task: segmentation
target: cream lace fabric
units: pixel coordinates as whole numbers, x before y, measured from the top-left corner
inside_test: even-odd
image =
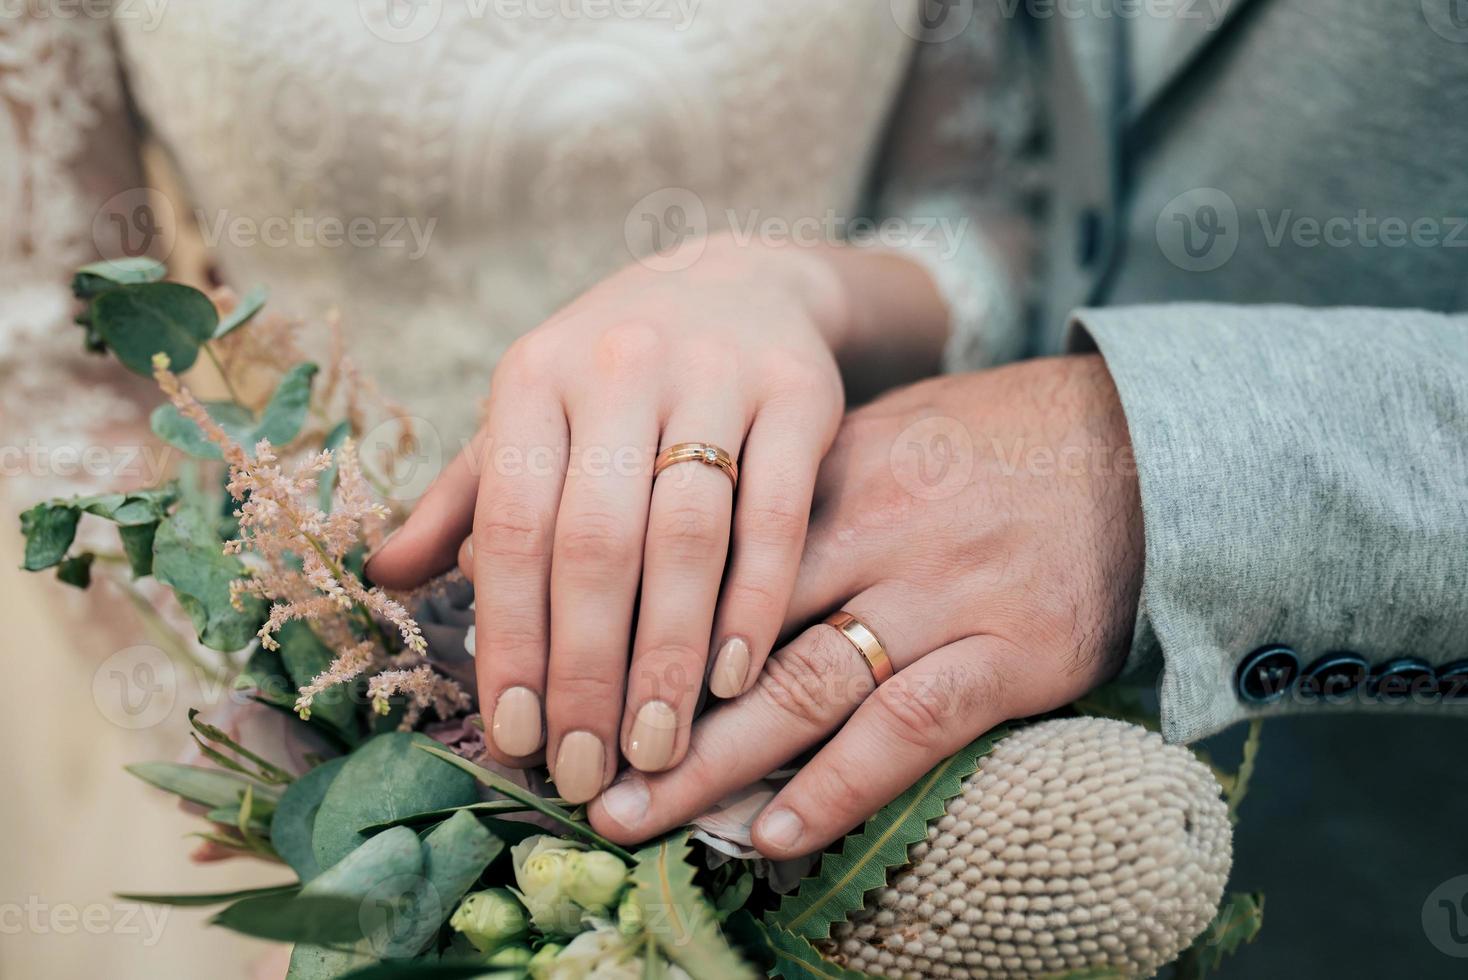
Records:
[[[896,220],[902,246],[926,263],[952,302],[952,365],[971,367],[1013,355],[1026,237],[1013,207],[996,192],[1028,124],[1023,73],[1010,68],[1004,20],[981,5],[959,38],[918,42],[918,0],[855,5],[839,0],[627,0],[623,3],[364,0],[337,4],[192,0],[187,4],[117,3],[111,19],[28,15],[0,20],[0,285],[0,349],[5,355],[5,443],[98,444],[97,431],[143,421],[136,405],[81,353],[64,290],[68,270],[96,254],[143,247],[166,259],[181,225],[196,223],[226,282],[270,285],[273,309],[315,317],[338,306],[359,358],[394,396],[431,421],[448,456],[470,432],[494,362],[510,342],[587,286],[629,261],[700,231],[799,235],[803,221],[824,239],[850,230],[890,117],[895,126],[876,218]],[[142,117],[177,164],[190,199],[163,199],[138,176],[123,77]],[[15,491],[26,500],[62,489],[55,473]],[[917,60],[906,98],[897,101],[913,57]]]

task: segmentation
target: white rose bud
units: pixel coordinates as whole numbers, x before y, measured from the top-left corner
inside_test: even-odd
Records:
[[[470,894],[462,900],[450,919],[450,926],[465,937],[479,952],[490,952],[525,934],[528,926],[524,909],[508,889],[495,888]]]
[[[583,847],[577,843],[542,835],[527,839],[511,848],[514,872],[521,900],[530,913],[532,922],[544,932],[568,936],[580,931],[583,910],[572,898],[570,893],[577,863],[583,855]]]
[[[616,903],[627,881],[627,868],[621,860],[610,854],[599,851],[584,852],[570,856],[571,871],[569,889],[569,894],[573,901],[586,910],[603,914]]]

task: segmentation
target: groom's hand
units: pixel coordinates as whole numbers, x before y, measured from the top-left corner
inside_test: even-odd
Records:
[[[630,773],[595,801],[590,812],[597,829],[617,841],[636,841],[697,816],[725,795],[767,774],[836,733],[764,812],[754,829],[755,845],[768,857],[783,858],[817,850],[860,823],[946,756],[1003,720],[1041,713],[1073,700],[1115,673],[1130,637],[1140,588],[1144,538],[1137,483],[1124,416],[1105,366],[1097,355],[1040,360],[985,373],[941,378],[903,389],[849,415],[820,473],[815,507],[786,632],[816,621],[773,655],[756,687],[740,698],[720,705],[695,725],[687,758],[675,769],[654,775]],[[897,673],[878,688],[852,642],[819,620],[842,608],[875,631]]]

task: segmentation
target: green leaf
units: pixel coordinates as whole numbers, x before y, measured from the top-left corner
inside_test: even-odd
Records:
[[[1176,977],[1180,980],[1200,980],[1220,968],[1224,960],[1235,953],[1239,947],[1254,940],[1263,927],[1264,897],[1262,893],[1231,893],[1226,897],[1213,921],[1176,962]]]
[[[282,663],[296,689],[306,686],[319,674],[327,669],[334,658],[333,652],[316,635],[306,623],[292,620],[276,634]],[[323,721],[340,732],[351,733],[355,728],[356,707],[352,699],[353,690],[350,684],[341,684],[315,695],[310,712],[312,721]]]
[[[637,852],[636,863],[629,876],[633,899],[639,909],[645,933],[668,960],[681,966],[695,980],[730,980],[758,975],[734,950],[722,933],[712,909],[694,880],[694,867],[687,861],[691,850],[688,831],[682,830]]]
[[[344,977],[355,967],[373,963],[375,959],[366,952],[353,949],[330,949],[298,942],[293,948],[286,980],[339,980]]]
[[[118,529],[124,553],[135,578],[150,575],[152,568],[154,539],[158,525],[156,521],[150,523],[126,526],[120,526]]]
[[[284,784],[292,781],[294,777],[286,770],[272,763],[241,745],[222,730],[201,720],[197,709],[189,709],[188,719],[198,735],[218,745],[223,746],[254,765],[258,771],[253,774],[263,782]]]
[[[329,869],[366,839],[357,828],[429,809],[472,803],[478,797],[472,778],[454,767],[426,757],[414,748],[438,744],[421,734],[395,732],[372,737],[350,755],[323,798],[314,823],[313,852],[321,867]],[[384,832],[394,833],[406,827]]]
[[[424,875],[427,881],[421,899],[412,910],[412,916],[395,929],[390,947],[379,952],[384,958],[414,956],[434,940],[440,928],[486,868],[504,850],[504,844],[468,813],[462,812],[437,826],[422,842]]]
[[[247,787],[254,786],[255,794],[275,804],[280,795],[274,790],[254,784],[249,780],[232,773],[168,762],[145,762],[126,766],[126,770],[149,784],[194,803],[213,808],[238,806]]]
[[[405,911],[415,885],[422,883],[423,855],[419,839],[407,828],[398,828],[368,840],[296,893],[253,897],[231,904],[210,922],[258,938],[326,945],[353,943],[373,934],[379,913],[386,913],[390,925],[393,915]]]
[[[130,370],[151,377],[153,356],[160,352],[167,355],[173,372],[184,372],[194,364],[201,345],[212,336],[218,324],[217,311],[208,297],[193,287],[171,282],[146,282],[121,285],[103,292],[92,299],[89,315],[93,328]]]
[[[456,755],[432,742],[419,746],[422,750],[437,756],[464,771],[483,784],[511,799],[521,803],[555,821],[571,833],[594,844],[599,848],[614,854],[629,864],[635,861],[635,855],[598,834],[586,823],[576,819],[566,809],[523,788],[503,777]]]
[[[262,309],[269,296],[268,288],[261,286],[255,286],[241,297],[235,307],[219,324],[212,339],[221,339],[247,323]]]
[[[438,963],[409,961],[381,963],[361,968],[343,976],[340,980],[516,980],[525,976],[522,970],[497,971],[483,965]]]
[[[980,761],[1010,730],[1002,726],[987,733],[939,765],[866,822],[859,833],[846,836],[839,850],[825,854],[815,875],[802,881],[797,892],[786,896],[778,907],[766,915],[766,922],[811,940],[830,938],[830,926],[863,907],[866,893],[885,884],[889,870],[907,864],[909,847],[926,838],[928,822],[944,813],[947,802],[960,793],[962,781],[976,770]]]
[[[21,527],[26,543],[22,568],[28,571],[38,571],[55,566],[63,560],[74,539],[81,512],[73,507],[48,502],[35,505],[21,514]]]
[[[126,257],[118,259],[100,261],[80,267],[73,276],[72,291],[77,299],[90,300],[104,292],[118,286],[161,281],[166,274],[166,266],[148,257]]]
[[[181,907],[196,907],[223,904],[247,898],[266,896],[292,894],[299,890],[299,884],[282,884],[280,885],[217,893],[176,894],[136,893],[119,893],[114,897],[126,901]]]
[[[91,580],[91,568],[96,556],[88,551],[78,555],[65,558],[57,565],[56,577],[62,582],[84,590],[89,587]]]
[[[872,980],[871,975],[840,966],[823,958],[807,938],[768,924],[763,927],[776,963],[772,976],[782,977],[786,980]]]
[[[347,761],[346,757],[338,757],[314,768],[296,779],[283,793],[271,821],[270,834],[272,845],[283,860],[296,871],[302,882],[310,881],[319,875],[322,869],[311,847],[315,818],[328,788]]]
[[[254,638],[267,613],[265,603],[256,596],[241,596],[241,609],[236,609],[231,602],[230,583],[245,576],[245,567],[236,556],[223,554],[223,544],[209,519],[191,508],[183,508],[161,523],[155,535],[153,576],[172,588],[178,600],[189,616],[201,642],[212,649],[230,652],[244,647]]]
[[[493,815],[524,812],[532,808],[515,800],[495,800],[413,813],[401,816],[389,821],[372,824],[358,829],[365,835],[370,835],[393,826],[408,825],[436,824],[460,812]],[[525,837],[545,833],[543,829],[531,824],[521,822],[527,829]],[[510,843],[518,843],[518,839],[506,840]],[[495,825],[491,823],[491,828],[495,830]]]
[[[274,447],[286,445],[296,437],[304,423],[309,406],[311,381],[319,369],[313,363],[303,363],[295,366],[284,376],[258,420],[248,409],[234,402],[216,401],[203,403],[205,410],[233,441],[251,453],[261,439],[268,439]],[[211,441],[193,420],[186,417],[170,402],[158,406],[150,416],[150,428],[159,438],[194,457],[216,461],[224,457],[221,448]]]

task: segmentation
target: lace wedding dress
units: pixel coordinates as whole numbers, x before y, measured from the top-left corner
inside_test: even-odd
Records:
[[[190,226],[196,226],[220,278],[240,290],[259,283],[272,289],[271,309],[314,319],[337,307],[357,360],[392,396],[429,421],[446,460],[471,431],[494,364],[507,345],[581,290],[628,262],[701,231],[841,237],[861,214],[897,222],[881,244],[906,249],[928,265],[949,299],[955,328],[950,359],[971,366],[1014,355],[1026,239],[1020,208],[993,189],[1028,134],[1028,86],[1007,64],[1000,4],[979,4],[961,37],[923,35],[921,0],[311,0],[115,1],[108,17],[100,4],[31,3],[0,15],[0,447],[10,514],[42,497],[86,492],[152,476],[126,448],[146,445],[151,385],[83,352],[67,288],[69,272],[84,261],[143,251],[168,260]],[[84,711],[76,724],[96,726],[73,753],[79,771],[98,775],[118,764],[105,750],[118,733]],[[182,194],[150,188],[139,159],[145,140],[160,146],[181,178]],[[77,742],[52,716],[10,718],[7,745],[43,729]],[[173,975],[150,950],[137,950],[140,975]],[[881,157],[890,176],[873,198],[866,181]],[[13,569],[19,544],[9,533],[0,562]],[[69,819],[40,806],[39,826]],[[107,890],[123,883],[109,870],[95,883]],[[113,957],[108,974],[126,976],[134,969]]]

